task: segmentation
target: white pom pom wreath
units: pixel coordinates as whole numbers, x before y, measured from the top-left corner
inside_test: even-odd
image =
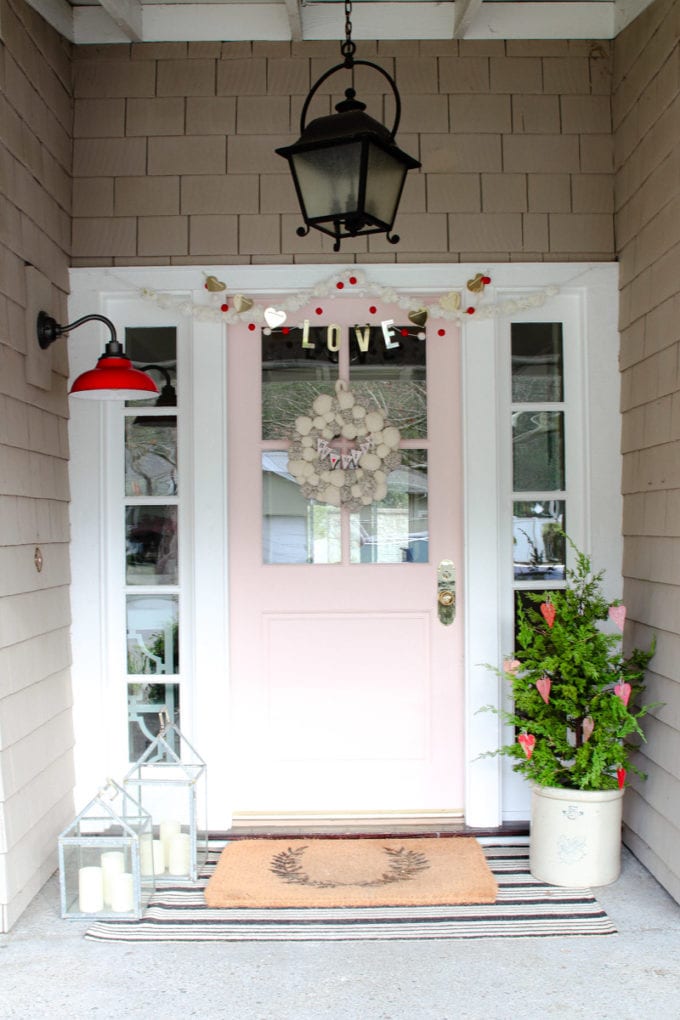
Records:
[[[344,381],[336,382],[336,397],[322,393],[315,398],[309,415],[302,415],[296,418],[288,453],[288,471],[300,485],[305,498],[354,510],[383,500],[387,494],[387,477],[401,462],[399,430],[386,422],[383,414],[374,407],[365,407]],[[334,448],[330,442],[341,437],[345,441]]]

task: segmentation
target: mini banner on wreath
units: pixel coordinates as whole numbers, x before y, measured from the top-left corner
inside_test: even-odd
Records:
[[[316,397],[308,415],[301,415],[296,419],[288,453],[288,470],[300,485],[304,496],[324,503],[356,510],[384,499],[387,494],[387,480],[389,473],[401,464],[399,429],[389,423],[381,411],[358,400],[347,383],[339,380],[336,384],[336,397],[323,393]]]

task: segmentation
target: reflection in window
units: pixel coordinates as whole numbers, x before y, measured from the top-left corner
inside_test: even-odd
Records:
[[[134,418],[126,416],[125,423],[125,496],[170,495],[177,495],[177,437],[176,418],[169,423],[158,417],[140,416]]]
[[[162,585],[178,583],[177,555],[177,506],[128,506],[125,511],[126,531],[126,583],[130,585],[141,584],[157,584]]]
[[[339,563],[341,558],[340,509],[305,498],[302,494],[298,482],[287,472],[288,454],[284,451],[265,451],[262,456],[263,502],[263,562],[267,564],[320,564]]]
[[[128,327],[125,331],[125,351],[135,367],[148,372],[158,386],[159,396],[130,401],[126,401],[126,406],[146,406],[175,407],[177,403],[177,332],[175,327]]]
[[[127,622],[127,670],[128,674],[161,675],[171,675],[179,672],[178,605],[178,595],[128,595],[126,600]]]
[[[388,492],[385,499],[351,514],[350,536],[350,559],[352,563],[382,563],[427,562],[429,541],[428,504],[427,453],[422,450],[402,451],[402,464],[388,475]]]
[[[561,402],[563,398],[563,372],[562,323],[511,323],[512,376],[512,402],[531,403]]]
[[[512,430],[513,450],[513,487],[516,492],[563,490],[565,486],[564,465],[564,412],[542,411],[513,412]]]
[[[540,500],[516,501],[513,505],[513,546],[514,576],[516,580],[543,579],[547,581],[565,580],[565,502],[561,500]]]
[[[335,395],[335,383],[338,377],[338,352],[329,348],[326,328],[311,327],[304,333],[300,327],[272,329],[269,335],[262,330],[262,439],[288,438],[297,416],[308,414],[316,396],[322,393]],[[330,347],[336,347],[333,339]]]
[[[424,438],[427,432],[426,381],[426,343],[415,336],[406,327],[390,326],[388,341],[380,326],[357,326],[350,330],[350,383],[358,401],[367,406],[375,406],[399,429],[403,439]]]
[[[166,684],[134,683],[128,685],[128,749],[130,761],[137,761],[158,735],[164,723],[180,724],[180,698],[179,683]],[[176,741],[176,734],[169,734],[169,740]]]

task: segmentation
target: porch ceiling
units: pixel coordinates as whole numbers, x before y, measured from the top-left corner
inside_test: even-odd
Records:
[[[107,44],[133,42],[275,40],[340,40],[344,35],[343,0],[204,0],[195,4],[186,0],[27,0],[60,33],[77,44]],[[585,2],[492,0],[356,0],[352,16],[353,39],[612,39],[652,1],[650,0],[589,0]]]

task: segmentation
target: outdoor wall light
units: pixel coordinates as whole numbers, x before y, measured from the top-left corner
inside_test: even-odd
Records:
[[[104,323],[110,331],[111,339],[106,343],[104,352],[99,358],[96,366],[77,377],[70,390],[70,394],[86,399],[115,400],[138,399],[159,394],[158,388],[153,379],[142,371],[135,369],[118,340],[115,328],[110,319],[98,314],[86,315],[67,325],[59,325],[56,320],[44,311],[39,311],[37,319],[37,337],[41,349],[47,349],[54,341],[87,322],[96,321]]]
[[[341,239],[385,232],[389,243],[398,243],[399,235],[391,234],[407,172],[420,167],[421,163],[398,148],[394,140],[401,116],[401,101],[394,79],[383,69],[371,62],[354,58],[356,46],[351,37],[351,1],[345,0],[345,42],[340,45],[344,60],[324,73],[313,86],[303,105],[300,122],[300,139],[293,144],[275,151],[288,160],[305,226],[297,229],[298,236],[306,236],[312,227],[334,238],[333,251],[339,251]],[[356,66],[370,67],[387,79],[395,98],[395,119],[391,130],[364,112],[367,105],[356,99],[356,92],[351,86],[345,90],[345,99],[335,106],[337,113],[317,118],[306,125],[307,112],[312,99],[319,88],[329,77],[341,70],[353,71]]]

